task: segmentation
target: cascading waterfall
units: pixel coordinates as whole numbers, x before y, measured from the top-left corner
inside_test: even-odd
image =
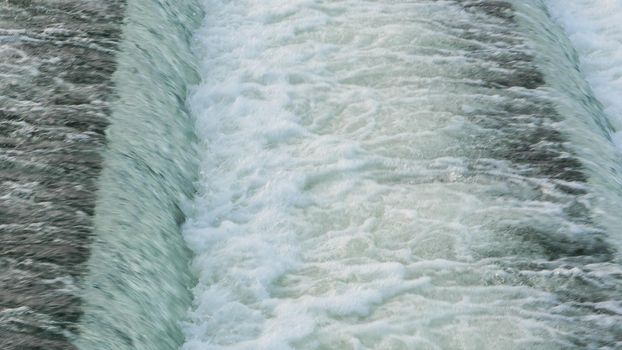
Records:
[[[29,14],[36,29],[0,31],[0,74],[7,78],[0,107],[2,164],[2,214],[13,221],[0,224],[2,239],[0,282],[20,281],[16,287],[0,289],[0,347],[99,350],[320,349],[622,349],[622,154],[619,56],[622,30],[613,24],[622,14],[622,4],[612,0],[413,0],[407,1],[357,0],[128,0],[108,9],[88,1],[70,6],[54,3],[54,10],[34,2],[7,2],[11,16],[0,14],[0,29]],[[101,166],[96,155],[109,121]],[[36,225],[25,219],[34,212],[46,214]],[[27,169],[37,169],[37,176],[13,179]],[[63,159],[79,159],[81,164],[57,166]],[[54,85],[47,100],[36,97]],[[53,23],[64,13],[65,28]]]
[[[203,1],[206,17],[196,36],[203,80],[189,100],[201,142],[199,191],[188,214],[183,234],[194,253],[193,270],[198,277],[190,320],[185,324],[186,349],[550,349],[616,348],[622,339],[619,297],[622,281],[617,250],[620,224],[615,208],[620,208],[619,160],[609,137],[612,128],[576,67],[575,55],[562,31],[551,22],[542,1],[420,1],[410,2],[342,1]]]
[[[174,349],[184,340],[178,326],[191,302],[187,287],[194,283],[188,269],[189,253],[180,235],[179,225],[185,220],[179,205],[194,194],[193,182],[196,176],[196,150],[192,119],[186,111],[185,102],[188,86],[197,82],[193,56],[189,48],[192,30],[201,16],[201,9],[192,1],[164,1],[128,0],[123,42],[120,48],[118,60],[119,67],[114,77],[118,99],[112,105],[111,125],[107,132],[108,146],[104,155],[104,168],[100,181],[95,217],[96,238],[89,264],[90,273],[85,282],[84,311],[75,345],[80,349]]]
[[[96,185],[102,164],[101,150],[105,142],[105,130],[108,124],[110,98],[113,93],[112,75],[116,69],[115,55],[120,38],[124,9],[124,0],[110,0],[103,2],[76,0],[72,1],[39,0],[35,1],[0,1],[0,350],[44,349],[48,350],[71,349],[70,339],[82,312],[79,283],[85,272],[85,264],[89,257],[92,235]]]
[[[586,79],[594,91],[594,96],[604,106],[604,110],[615,127],[613,138],[618,148],[622,149],[622,136],[620,132],[622,128],[622,101],[619,94],[622,90],[622,46],[622,28],[619,24],[622,20],[622,2],[614,0],[581,0],[569,2],[564,2],[557,0],[547,0],[546,3],[554,18],[562,25],[580,56],[580,71],[584,73]]]

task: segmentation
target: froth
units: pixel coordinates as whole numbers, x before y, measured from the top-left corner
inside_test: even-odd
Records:
[[[575,344],[569,338],[575,320],[549,310],[565,303],[543,279],[529,284],[521,271],[550,271],[559,265],[528,266],[559,253],[551,242],[566,239],[569,243],[597,241],[596,228],[567,214],[571,202],[584,199],[566,188],[588,188],[583,182],[546,177],[546,170],[515,156],[511,148],[522,146],[520,123],[543,124],[553,144],[558,136],[537,116],[519,112],[528,108],[549,108],[546,91],[537,88],[538,76],[526,82],[512,76],[519,67],[497,67],[493,57],[511,54],[529,63],[530,52],[511,52],[521,37],[498,18],[466,11],[461,5],[444,2],[384,3],[294,1],[283,7],[279,1],[207,1],[207,17],[194,39],[202,58],[202,81],[190,99],[202,143],[200,194],[188,206],[184,237],[195,254],[193,268],[198,278],[190,320],[185,326],[186,349],[440,349],[445,348],[492,349],[525,347],[558,348]],[[500,115],[512,120],[495,128],[486,123]],[[506,154],[490,144],[510,148]]]

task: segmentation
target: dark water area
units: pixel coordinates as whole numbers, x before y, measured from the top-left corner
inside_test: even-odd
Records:
[[[0,2],[0,349],[73,349],[68,340],[80,315],[79,278],[85,271],[84,264],[88,257],[95,201],[96,179],[101,169],[101,157],[113,88],[110,77],[115,70],[115,50],[120,39],[125,1],[9,1]]]

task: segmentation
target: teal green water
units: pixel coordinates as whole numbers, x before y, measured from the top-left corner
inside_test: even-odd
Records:
[[[166,1],[128,0],[123,42],[118,53],[119,67],[114,77],[118,97],[113,106],[111,125],[107,132],[108,144],[105,155],[104,169],[100,180],[95,219],[96,238],[89,263],[90,274],[84,282],[84,315],[81,320],[80,334],[74,343],[81,349],[174,349],[184,340],[178,325],[190,305],[191,298],[188,288],[194,282],[188,268],[190,254],[180,235],[179,226],[184,220],[180,204],[194,194],[193,181],[198,173],[193,120],[184,106],[189,85],[198,81],[190,46],[192,31],[202,17],[201,9],[192,1]]]
[[[79,349],[201,350],[208,349],[380,349],[614,349],[622,338],[620,246],[621,162],[611,136],[616,132],[579,67],[579,58],[565,34],[551,18],[543,1],[392,1],[252,0],[158,1],[130,0],[116,79],[117,91],[96,212],[96,240],[84,285],[85,310],[76,344]]]

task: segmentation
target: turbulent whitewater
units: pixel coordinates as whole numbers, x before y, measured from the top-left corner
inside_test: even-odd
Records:
[[[247,349],[251,350],[526,349],[622,349],[622,70],[622,2],[614,0],[133,0],[97,1],[8,0],[0,3],[0,337],[1,349],[168,350]]]
[[[611,121],[615,126],[614,139],[618,147],[622,149],[622,136],[620,132],[622,128],[622,99],[619,95],[622,91],[622,25],[622,2],[614,0],[582,0],[567,2],[556,0],[549,0],[547,3],[554,18],[562,25],[580,56],[579,61],[580,68],[594,92],[595,97],[603,104],[604,110],[609,116]]]
[[[202,81],[188,100],[201,144],[198,193],[186,212],[188,217],[182,233],[195,256],[191,266],[199,281],[193,289],[194,306],[183,328],[187,339],[182,349],[612,349],[622,347],[621,269],[619,263],[620,162],[610,135],[616,133],[578,68],[576,53],[541,1],[287,1],[213,1],[203,1],[206,16],[195,37]]]

